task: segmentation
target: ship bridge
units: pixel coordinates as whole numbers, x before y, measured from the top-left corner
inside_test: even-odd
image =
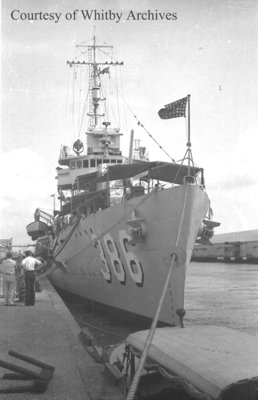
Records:
[[[70,154],[70,151],[67,146],[62,146],[58,163],[61,167],[57,167],[57,172],[58,188],[62,190],[70,189],[75,185],[77,177],[87,174],[98,172],[103,173],[107,165],[121,164],[123,161],[123,157],[120,148],[120,137],[122,134],[119,128],[108,128],[109,123],[104,123],[105,128],[88,128],[86,133],[87,137],[87,154],[80,155],[79,146],[83,151],[83,144],[79,141],[75,142],[73,149],[77,154]]]

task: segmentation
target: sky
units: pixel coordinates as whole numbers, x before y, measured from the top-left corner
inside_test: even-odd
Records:
[[[73,134],[69,131],[67,121],[68,71],[67,60],[73,60],[75,45],[91,39],[94,31],[99,41],[113,45],[115,58],[124,62],[123,71],[123,93],[130,108],[144,126],[173,159],[180,160],[186,151],[186,130],[184,118],[161,120],[157,113],[164,105],[191,94],[191,139],[194,162],[205,169],[206,189],[211,202],[215,220],[221,223],[216,233],[258,229],[258,179],[257,175],[258,115],[257,107],[258,103],[258,4],[256,0],[160,0],[135,1],[131,0],[56,0],[1,0],[1,120],[1,224],[0,239],[13,238],[13,245],[24,245],[32,242],[26,233],[26,225],[32,222],[36,207],[51,211],[53,207],[53,195],[56,191],[56,169],[61,144],[72,144]],[[135,135],[149,151],[150,160],[170,161],[166,155],[137,124],[135,119],[129,116],[126,129],[135,129]],[[153,13],[174,13],[177,18],[151,20],[133,19],[137,14],[149,11]],[[101,20],[84,20],[82,10],[108,12],[107,17]],[[59,20],[35,20],[36,12],[39,19],[44,13],[58,13]],[[126,154],[128,142],[125,133],[122,147]],[[116,14],[122,14],[119,22]],[[110,19],[112,13],[117,17]]]

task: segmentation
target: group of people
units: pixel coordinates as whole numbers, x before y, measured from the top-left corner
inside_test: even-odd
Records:
[[[36,274],[38,269],[43,265],[42,261],[33,256],[31,251],[25,251],[25,257],[20,261],[13,259],[11,252],[7,252],[5,259],[4,258],[0,267],[0,271],[3,275],[3,287],[4,301],[6,306],[13,306],[16,304],[14,302],[16,287],[18,280],[22,275],[25,285],[25,291],[24,302],[25,306],[33,306],[35,303],[35,294]]]

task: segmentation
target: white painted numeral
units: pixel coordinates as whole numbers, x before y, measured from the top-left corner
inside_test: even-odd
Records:
[[[98,239],[96,242],[97,247],[99,250],[101,259],[103,264],[100,270],[101,273],[108,283],[111,283],[112,279],[111,271],[105,256],[104,250],[102,245],[100,241]],[[97,236],[93,233],[91,233],[92,240],[94,240],[96,237]]]
[[[120,230],[122,231],[119,231],[119,240],[122,251],[125,258],[126,262],[130,275],[138,287],[139,286],[143,286],[144,275],[143,273],[142,266],[139,260],[136,255],[132,252],[128,251],[127,244],[128,242],[131,238],[128,233],[124,230]]]
[[[112,237],[108,232],[103,238],[104,243],[106,248],[106,252],[110,259],[112,269],[115,275],[121,284],[125,284],[126,278],[126,274],[124,268],[124,267],[119,256],[118,250],[115,242]]]

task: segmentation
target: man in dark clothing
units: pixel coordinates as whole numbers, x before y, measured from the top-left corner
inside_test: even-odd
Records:
[[[22,266],[24,267],[25,275],[25,284],[26,288],[25,293],[25,306],[33,306],[35,303],[35,281],[36,277],[35,270],[35,266],[43,264],[39,260],[34,257],[32,257],[32,253],[30,251],[26,251],[25,254],[25,258],[22,262]]]
[[[23,302],[25,297],[25,277],[24,270],[22,264],[23,257],[21,253],[19,253],[16,259],[16,270],[17,288],[17,293],[19,300],[19,302]]]

